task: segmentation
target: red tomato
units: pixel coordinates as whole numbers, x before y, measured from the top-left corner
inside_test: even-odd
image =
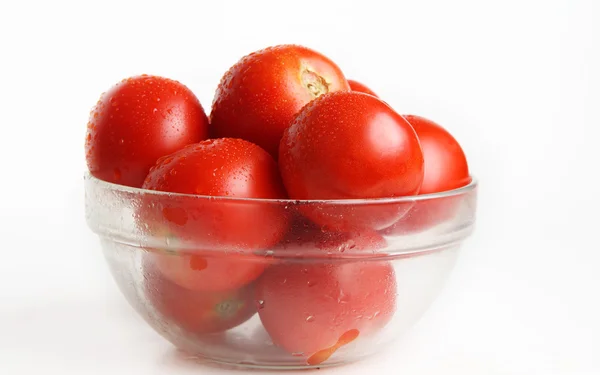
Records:
[[[471,180],[466,157],[460,145],[454,137],[441,126],[430,120],[419,116],[406,115],[405,118],[411,123],[419,138],[423,152],[425,163],[423,183],[419,194],[428,194],[455,189],[469,184]],[[418,202],[407,215],[384,232],[388,234],[408,233],[427,229],[450,218],[455,214],[457,207],[460,203],[460,197],[448,197],[443,199],[428,200]]]
[[[326,95],[310,103],[300,111],[291,125],[285,132],[281,141],[279,163],[282,178],[290,198],[301,200],[313,199],[322,200],[397,197],[417,194],[423,180],[423,157],[419,141],[411,125],[381,100],[370,95],[354,92],[338,92]],[[385,204],[370,202],[362,205],[327,204],[308,206],[302,212],[317,224],[333,229],[351,232],[356,228],[382,229],[392,224],[410,208],[411,204]]]
[[[349,233],[343,232],[334,232],[324,231],[304,218],[297,218],[292,224],[290,229],[284,238],[274,249],[276,253],[275,257],[281,256],[286,257],[292,256],[300,258],[308,256],[312,258],[345,256],[345,258],[366,256],[371,256],[378,251],[386,247],[387,243],[383,236],[377,232],[372,230],[357,231]]]
[[[140,187],[149,170],[161,156],[170,154],[187,145],[208,138],[208,119],[198,99],[187,87],[176,81],[160,77],[143,75],[126,79],[115,85],[101,97],[91,114],[88,125],[85,148],[87,164],[91,174],[100,179],[127,186]]]
[[[221,332],[235,327],[243,323],[252,317],[256,311],[254,300],[254,289],[252,284],[240,289],[224,292],[201,292],[185,289],[171,282],[156,270],[156,265],[151,261],[145,259],[143,268],[144,276],[144,288],[146,296],[151,305],[165,321],[176,325],[188,333],[193,334],[201,334]]]
[[[362,92],[373,96],[378,97],[371,89],[362,83],[359,82],[354,80],[348,80],[349,85],[352,91]]]
[[[267,264],[257,259],[237,258],[230,253],[240,252],[247,257],[249,251],[269,248],[280,241],[288,228],[288,216],[282,205],[263,201],[221,199],[213,197],[246,198],[286,198],[285,191],[281,183],[276,163],[268,153],[252,143],[239,139],[226,139],[208,140],[189,146],[169,156],[161,158],[151,170],[142,186],[147,189],[171,192],[212,196],[211,200],[198,196],[150,197],[152,201],[141,210],[140,221],[149,228],[152,235],[174,237],[189,248],[194,247],[192,252],[175,256],[162,256],[158,266],[167,276],[183,287],[200,290],[220,290],[236,288],[255,279]]]
[[[152,256],[157,268],[169,279],[185,288],[196,291],[225,291],[234,290],[258,278],[269,264],[271,259],[249,254],[226,253],[222,251],[207,252],[202,250],[194,254],[168,254],[154,253]]]
[[[230,137],[246,139],[262,147],[277,159],[279,144],[283,131],[288,127],[294,116],[303,106],[318,96],[330,92],[350,89],[343,74],[337,65],[325,56],[313,50],[298,45],[280,45],[258,51],[244,57],[225,74],[218,87],[214,98],[211,115],[211,133],[213,137]]]
[[[375,333],[388,323],[395,311],[396,295],[396,282],[393,268],[389,263],[378,261],[353,261],[340,263],[292,263],[275,265],[268,269],[257,282],[256,289],[259,317],[274,343],[295,356],[304,356],[308,364],[315,365],[323,362],[340,347],[358,338]]]

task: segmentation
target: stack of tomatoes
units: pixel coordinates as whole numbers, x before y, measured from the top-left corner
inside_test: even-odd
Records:
[[[441,126],[423,117],[399,114],[364,85],[347,79],[337,65],[324,55],[299,45],[284,45],[267,48],[245,56],[225,73],[216,91],[209,118],[194,93],[181,83],[163,77],[143,75],[123,80],[104,93],[91,113],[86,140],[86,158],[91,174],[100,179],[125,186],[180,194],[159,205],[160,210],[140,210],[139,219],[151,233],[196,244],[194,251],[150,252],[144,263],[147,296],[161,316],[193,335],[220,333],[242,324],[256,313],[274,343],[293,355],[302,356],[312,365],[326,360],[335,350],[361,336],[375,333],[389,321],[395,310],[395,279],[393,267],[385,261],[364,261],[346,254],[372,253],[386,246],[384,236],[427,228],[449,216],[453,208],[425,201],[414,205],[387,205],[352,204],[360,199],[400,197],[444,191],[464,186],[470,182],[467,160],[458,142]],[[295,260],[277,257],[287,250],[294,252]],[[301,201],[291,211],[292,201]],[[149,194],[151,200],[161,196]],[[330,203],[342,199],[344,204]]]

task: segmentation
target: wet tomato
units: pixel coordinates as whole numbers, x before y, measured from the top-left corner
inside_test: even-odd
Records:
[[[358,338],[375,334],[388,323],[395,311],[396,295],[396,282],[393,268],[389,263],[381,261],[347,261],[349,262],[287,263],[274,265],[263,274],[256,284],[256,295],[259,315],[263,325],[275,344],[288,351],[291,355],[304,357],[308,364],[314,365],[324,362],[338,349]]]
[[[257,144],[269,152],[274,158],[278,158],[278,148],[283,131],[288,127],[294,116],[302,107],[312,100],[325,93],[350,89],[347,81],[338,66],[327,57],[313,50],[297,45],[280,45],[258,51],[244,57],[224,75],[216,91],[210,116],[211,134],[214,138],[223,137],[242,138]]]
[[[411,125],[384,102],[373,96],[356,92],[338,92],[323,96],[304,107],[297,115],[289,128],[285,131],[281,141],[279,163],[282,178],[290,198],[301,200],[333,200],[398,197],[418,194],[423,178],[423,156],[418,138]],[[321,206],[317,204],[309,205],[301,211],[317,224],[336,230],[351,231],[357,228],[384,229],[399,219],[410,208],[411,204],[395,204],[376,202],[366,202],[362,205],[338,203],[334,205],[324,202]]]
[[[91,174],[100,179],[127,186],[140,187],[150,168],[159,157],[170,154],[187,145],[198,142],[208,137],[208,119],[198,99],[187,87],[176,81],[161,77],[143,75],[125,79],[103,94],[91,114],[88,126],[85,146],[87,163]]]
[[[160,196],[150,196],[151,202],[143,207],[138,218],[153,235],[174,239],[180,244],[179,249],[192,249],[188,252],[179,252],[174,255],[159,255],[158,266],[165,275],[181,286],[197,290],[225,290],[237,288],[257,278],[268,263],[251,255],[254,250],[265,249],[278,243],[288,228],[288,218],[283,206],[274,202],[255,201],[237,198],[285,198],[286,194],[280,180],[276,163],[268,153],[252,143],[239,139],[225,138],[205,141],[187,147],[171,155],[161,158],[151,170],[142,186],[147,189],[169,192],[202,195],[198,196],[170,196],[162,201]]]
[[[437,123],[423,117],[412,115],[406,115],[405,117],[413,127],[419,138],[423,152],[424,160],[424,176],[420,194],[427,194],[441,192],[465,186],[471,182],[467,160],[464,152],[457,140],[445,129]],[[452,217],[460,204],[460,197],[450,196],[449,197],[418,201],[409,213],[391,227],[384,231],[388,234],[409,233],[430,228]]]
[[[174,324],[189,334],[204,334],[221,332],[236,327],[251,318],[256,312],[254,301],[254,290],[252,284],[246,286],[239,289],[222,292],[205,292],[186,289],[172,282],[161,273],[157,271],[156,265],[151,258],[146,258],[144,262],[144,286],[145,294],[150,304],[158,313],[164,321]]]

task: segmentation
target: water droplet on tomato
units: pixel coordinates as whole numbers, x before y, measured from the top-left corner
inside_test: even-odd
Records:
[[[302,352],[294,352],[293,351],[292,356],[299,357],[304,356],[304,353]]]
[[[318,284],[316,283],[318,282],[311,280],[310,279],[307,283],[308,288],[309,287],[312,287]]]
[[[264,308],[265,306],[265,301],[263,300],[258,300],[257,303],[257,309],[259,309],[259,310]]]
[[[315,318],[314,316],[310,315],[306,318],[306,322],[309,323],[314,322]]]

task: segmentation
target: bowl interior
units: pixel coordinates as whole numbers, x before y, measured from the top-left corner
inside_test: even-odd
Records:
[[[419,319],[438,294],[455,263],[461,242],[472,232],[475,221],[477,185],[475,181],[462,188],[442,193],[412,197],[334,201],[302,201],[209,197],[156,192],[113,185],[85,175],[86,216],[89,226],[99,237],[102,249],[114,279],[130,304],[162,336],[188,353],[214,361],[238,366],[283,369],[331,366],[355,361],[384,349]]]

